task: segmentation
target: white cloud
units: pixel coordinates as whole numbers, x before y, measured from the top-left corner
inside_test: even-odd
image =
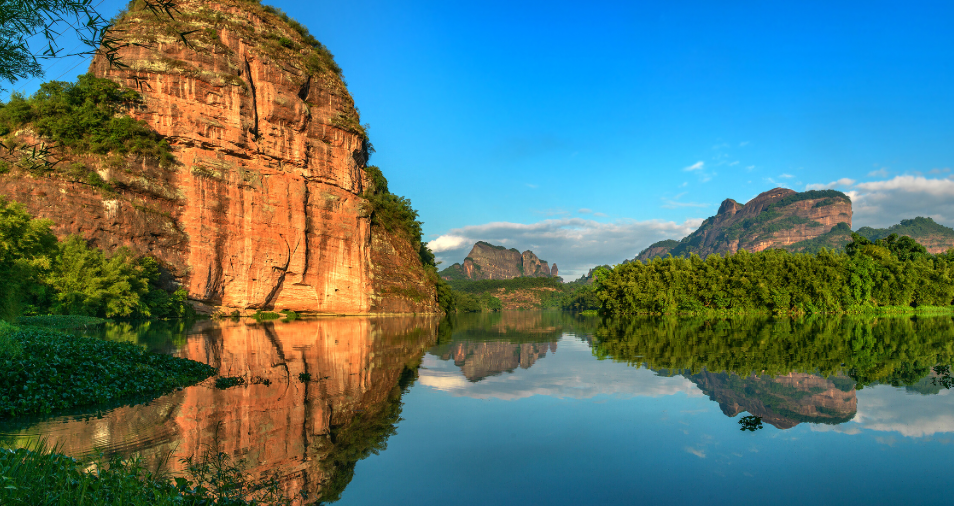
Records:
[[[851,422],[833,427],[812,425],[812,431],[822,431],[831,430],[847,434],[860,434],[866,431],[898,433],[902,436],[916,438],[932,436],[936,434],[954,433],[954,392],[943,390],[937,395],[923,395],[908,393],[903,389],[880,385],[857,391],[857,413]],[[890,441],[890,437],[883,442]]]
[[[932,174],[940,174],[952,172],[950,168],[934,168],[927,173]]]
[[[432,241],[428,242],[428,245],[434,253],[438,253],[451,250],[457,249],[465,245],[468,241],[466,237],[453,235],[449,234],[445,234]]]
[[[753,170],[757,167],[754,165],[750,165],[745,168],[749,171]]]
[[[853,205],[853,225],[856,229],[861,226],[886,227],[897,223],[901,220],[922,216],[930,217],[947,226],[954,224],[954,180],[943,178],[929,178],[911,175],[901,175],[887,180],[858,183],[850,194]]]
[[[727,164],[730,166],[734,166],[739,164],[741,162],[737,161],[734,161]]]
[[[825,184],[810,184],[806,185],[805,190],[817,190],[832,189],[838,187],[848,187],[854,184],[855,180],[848,178],[840,178],[842,179]]]
[[[703,161],[699,161],[689,166],[684,168],[683,171],[693,171],[702,170],[704,167],[704,163]]]
[[[685,447],[685,451],[694,455],[695,455],[700,458],[706,458],[706,454],[704,450],[692,448],[693,447]]]
[[[860,183],[856,187],[861,190],[874,191],[898,190],[915,193],[926,193],[931,195],[944,196],[949,196],[954,195],[954,182],[946,179],[929,179],[922,176],[914,176],[906,175],[904,176],[897,176],[891,180]]]
[[[777,177],[787,179],[794,178],[794,176],[786,173],[780,175]]]
[[[532,224],[497,222],[478,225],[471,225],[451,230],[428,243],[444,266],[463,260],[475,242],[482,240],[495,244],[516,247],[522,251],[529,249],[548,262],[557,262],[562,277],[567,280],[575,279],[596,265],[607,264],[613,265],[634,257],[651,243],[664,239],[680,239],[695,230],[701,223],[703,219],[690,219],[680,223],[658,220],[639,221],[622,219],[608,224],[578,217],[571,218],[548,219]]]
[[[744,147],[746,146],[751,142],[747,141],[741,141],[739,145],[740,147]]]
[[[877,170],[872,171],[867,174],[868,177],[876,177],[883,178],[888,177],[889,173],[886,168],[882,168]]]
[[[590,209],[588,208],[582,208],[577,211],[577,212],[581,214],[591,214],[594,212]]]
[[[664,204],[660,207],[671,209],[686,207],[694,207],[699,208],[708,207],[711,205],[707,203],[687,202],[680,202],[676,200],[663,198]]]

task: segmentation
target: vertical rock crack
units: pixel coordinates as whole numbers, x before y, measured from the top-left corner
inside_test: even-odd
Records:
[[[253,79],[249,61],[247,55],[244,59],[248,81],[252,98],[252,105],[254,118],[253,135],[256,141],[259,139],[259,117],[257,107],[257,91]]]

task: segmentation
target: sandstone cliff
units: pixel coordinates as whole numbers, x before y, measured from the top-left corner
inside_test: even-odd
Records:
[[[475,244],[463,263],[456,263],[441,271],[440,275],[446,280],[459,279],[481,280],[486,279],[510,279],[518,277],[556,277],[558,273],[555,263],[552,268],[547,262],[538,258],[532,251],[528,250],[521,253],[515,248],[508,249],[481,241]]]
[[[175,163],[164,168],[155,160],[85,156],[84,161],[116,188],[108,194],[82,181],[21,171],[0,176],[0,193],[22,203],[36,216],[53,219],[58,234],[78,234],[107,250],[124,244],[138,253],[156,256],[175,280],[187,289],[190,297],[209,305],[248,310],[273,308],[324,313],[438,312],[433,282],[418,257],[416,238],[371,225],[372,208],[362,195],[368,188],[367,164],[369,144],[355,105],[329,52],[296,23],[291,23],[276,10],[244,0],[181,0],[174,21],[156,16],[136,3],[115,24],[130,44],[117,52],[125,67],[115,68],[97,56],[89,71],[141,92],[143,102],[127,112],[160,134],[170,144]]]
[[[676,256],[687,256],[692,253],[705,257],[712,254],[734,253],[740,249],[755,252],[771,248],[783,248],[793,244],[814,239],[827,233],[843,222],[850,230],[852,214],[850,199],[843,193],[831,190],[797,193],[790,189],[776,188],[759,195],[744,205],[730,199],[724,201],[716,215],[705,220],[699,229],[677,243],[671,240],[657,242],[641,252],[635,260],[646,261],[669,254]]]

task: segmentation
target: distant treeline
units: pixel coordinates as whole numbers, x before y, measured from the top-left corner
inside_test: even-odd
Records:
[[[153,257],[138,257],[125,247],[109,253],[90,246],[81,237],[73,236],[59,242],[51,230],[52,223],[48,220],[34,219],[17,203],[9,203],[0,196],[0,307],[0,318],[13,322],[21,314],[72,314],[105,317],[177,317],[194,314],[183,288],[170,293],[159,287],[160,265]]]
[[[447,282],[455,299],[457,313],[469,312],[492,311],[501,309],[502,303],[494,294],[513,292],[527,290],[533,290],[539,301],[539,309],[559,309],[572,311],[595,310],[601,306],[594,286],[584,283],[563,283],[559,278],[535,277],[518,277],[504,280],[452,280]]]
[[[597,272],[597,295],[604,313],[618,315],[629,314],[700,313],[832,313],[907,310],[936,306],[949,307],[954,299],[954,253],[932,255],[910,237],[899,237],[895,234],[874,242],[854,233],[843,253],[823,250],[816,254],[802,254],[773,249],[751,254],[743,250],[726,256],[712,255],[704,260],[697,256],[657,258],[648,263],[632,262]]]

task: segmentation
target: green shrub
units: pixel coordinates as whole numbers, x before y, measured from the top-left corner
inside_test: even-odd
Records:
[[[267,321],[279,319],[283,316],[282,315],[274,312],[264,311],[259,310],[251,316],[257,321]]]
[[[124,88],[110,80],[82,74],[75,83],[54,81],[42,84],[39,90],[28,98],[14,92],[7,104],[0,104],[0,135],[28,126],[45,139],[79,153],[105,154],[109,153],[128,154],[159,159],[162,164],[172,164],[174,160],[167,142],[160,135],[148,128],[144,122],[136,120],[124,114],[125,110],[140,103],[142,98],[134,91]]]
[[[50,272],[56,252],[56,238],[53,234],[50,220],[34,220],[19,203],[9,203],[0,195],[0,281],[0,317],[8,321],[12,321],[21,314],[24,307],[43,297],[46,291],[40,281]]]
[[[388,183],[380,168],[376,166],[368,166],[364,169],[370,184],[362,196],[369,201],[372,209],[371,219],[373,224],[381,226],[390,233],[400,233],[417,248],[422,265],[436,267],[434,254],[422,239],[422,222],[418,220],[418,212],[412,207],[409,199],[392,194],[388,188]]]

